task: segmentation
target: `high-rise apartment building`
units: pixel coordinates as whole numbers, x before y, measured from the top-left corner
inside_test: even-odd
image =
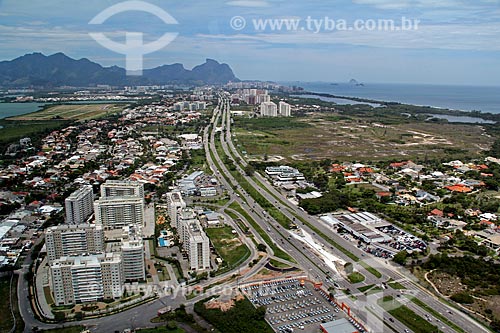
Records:
[[[101,198],[117,197],[130,196],[136,196],[144,199],[144,186],[141,182],[122,180],[108,180],[100,186],[101,193]]]
[[[146,279],[145,272],[144,244],[142,238],[134,238],[136,239],[122,240],[121,248],[123,268],[124,275],[124,279],[128,281],[137,281]]]
[[[95,302],[104,299],[111,299],[121,297],[124,280],[122,262],[120,255],[116,253],[106,253],[108,254],[88,255],[62,257],[54,261],[50,266],[50,287],[53,294],[54,300],[57,306],[81,303]]]
[[[71,224],[76,224],[85,223],[88,218],[93,212],[93,191],[92,186],[88,185],[83,187],[72,193],[65,201],[66,223]]]
[[[64,256],[77,255],[85,253],[98,253],[104,251],[104,235],[102,227],[89,224],[69,225],[65,224],[47,228],[45,232],[45,240],[49,263]]]
[[[277,105],[273,102],[262,102],[260,106],[260,112],[261,116],[274,117],[276,117],[278,114],[277,109]]]
[[[170,192],[166,194],[167,198],[167,203],[168,215],[170,219],[171,225],[173,228],[177,228],[178,230],[178,218],[179,210],[180,210],[186,207],[186,203],[184,201],[180,192]]]
[[[291,116],[291,108],[290,104],[286,103],[287,102],[280,101],[279,104],[279,113],[278,111],[279,116],[283,116],[287,117]]]
[[[178,226],[179,239],[182,243],[182,248],[188,255],[191,270],[205,270],[210,269],[210,256],[209,239],[203,230],[199,221],[196,217],[196,215],[192,209],[182,209],[179,215]]]
[[[111,229],[120,228],[124,226],[134,225],[140,227],[144,226],[144,202],[143,198],[135,196],[121,196],[116,197],[104,197],[94,202],[95,219],[96,225],[101,225],[105,229]]]

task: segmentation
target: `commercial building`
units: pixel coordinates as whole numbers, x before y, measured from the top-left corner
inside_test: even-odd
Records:
[[[281,116],[287,117],[291,116],[291,108],[290,104],[286,103],[287,102],[280,101],[279,103],[279,107],[278,114]]]
[[[144,199],[144,186],[141,182],[122,180],[109,180],[102,184],[100,188],[101,192],[101,198],[117,197],[130,196],[136,196]]]
[[[64,256],[77,255],[84,253],[98,253],[104,251],[104,235],[102,227],[89,224],[82,224],[78,225],[61,225],[48,228],[45,232],[45,240],[49,263]]]
[[[124,280],[122,262],[120,255],[116,253],[106,253],[108,254],[89,255],[62,257],[54,261],[50,266],[50,286],[56,306],[69,305],[81,303],[95,302],[104,299],[112,299],[121,297]]]
[[[134,225],[140,227],[144,226],[144,201],[142,197],[132,196],[120,196],[116,197],[105,197],[95,201],[94,206],[96,225],[101,225],[105,229],[111,229],[120,228],[124,226]]]
[[[217,191],[215,187],[211,186],[206,186],[208,187],[201,187],[199,188],[200,196],[203,197],[215,196],[217,195]]]
[[[358,324],[355,324],[351,323],[351,322],[344,318],[340,318],[340,319],[320,324],[320,328],[323,333],[356,333],[361,331],[356,327],[354,326]]]
[[[167,203],[168,215],[170,219],[171,225],[174,228],[178,228],[177,222],[178,218],[178,214],[180,209],[186,208],[186,204],[184,201],[180,192],[170,192],[166,194],[167,199]]]
[[[260,112],[261,116],[274,117],[275,117],[278,115],[277,106],[274,102],[262,102],[260,106]]]
[[[265,171],[268,176],[270,176],[275,179],[282,182],[291,181],[305,180],[305,176],[296,169],[288,166],[279,166],[277,167],[267,167]]]
[[[71,224],[76,224],[85,223],[88,218],[93,212],[93,191],[92,186],[88,185],[89,186],[84,186],[74,192],[67,198],[66,197],[65,201],[66,223]]]

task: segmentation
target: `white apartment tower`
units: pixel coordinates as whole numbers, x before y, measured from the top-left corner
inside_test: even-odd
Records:
[[[277,109],[277,105],[273,102],[262,102],[260,106],[260,112],[261,116],[274,117],[276,117],[278,114]]]
[[[122,261],[123,265],[124,279],[128,281],[137,281],[146,279],[145,272],[144,244],[143,240],[139,238],[135,239],[123,240],[121,245]]]
[[[192,209],[182,209],[180,213],[178,223],[179,227],[178,228],[179,238],[182,243],[183,250],[188,254],[189,261],[191,270],[205,270],[210,269],[210,256],[209,239],[203,230],[199,221],[196,217],[196,215]]]
[[[93,191],[92,186],[88,185],[82,187],[71,194],[65,201],[66,223],[70,224],[74,224],[85,223],[87,219],[93,212]]]
[[[197,220],[197,223],[190,224],[188,230],[189,235],[187,243],[187,252],[189,257],[190,269],[193,270],[210,270],[210,258],[209,239],[206,235],[202,229],[200,224]]]
[[[77,255],[84,253],[98,253],[104,251],[104,235],[102,227],[90,224],[70,225],[65,224],[48,228],[45,232],[45,240],[49,263],[64,256]]]
[[[101,225],[105,229],[110,229],[121,228],[124,226],[134,225],[140,227],[144,226],[144,202],[143,198],[135,196],[121,196],[116,197],[105,197],[95,201],[94,206],[96,225]]]
[[[287,102],[280,101],[279,104],[279,115],[282,116],[287,117],[291,116],[291,108],[290,104],[286,103]]]
[[[111,299],[121,297],[124,280],[122,264],[122,260],[119,254],[115,253],[109,253],[105,254],[62,257],[53,262],[50,266],[50,287],[54,297],[56,306],[93,302],[104,299]]]
[[[167,195],[168,217],[169,216],[171,224],[172,227],[178,229],[178,218],[179,210],[186,208],[186,204],[184,201],[180,192],[168,192]]]
[[[136,196],[144,199],[144,186],[141,182],[122,180],[108,180],[103,184],[102,184],[100,188],[101,192],[101,198],[117,197],[130,196]]]

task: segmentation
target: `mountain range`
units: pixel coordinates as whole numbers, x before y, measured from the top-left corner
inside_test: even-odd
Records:
[[[206,59],[206,62],[189,70],[179,63],[172,64],[144,70],[142,76],[126,76],[126,69],[116,66],[104,67],[85,58],[77,60],[69,57],[61,52],[46,57],[41,53],[30,53],[9,61],[0,61],[0,86],[7,87],[54,87],[63,86],[86,87],[101,85],[123,86],[128,85],[163,85],[168,84],[191,85],[216,84],[224,84],[230,81],[238,81],[229,65],[220,63],[212,59]]]

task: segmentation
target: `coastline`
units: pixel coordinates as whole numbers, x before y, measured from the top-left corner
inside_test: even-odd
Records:
[[[496,114],[488,112],[456,110],[447,108],[424,105],[420,105],[396,102],[377,100],[359,97],[353,97],[305,90],[301,92],[294,92],[293,94],[300,98],[300,95],[311,95],[321,97],[339,99],[355,101],[361,104],[365,103],[365,105],[376,104],[380,105],[380,107],[391,105],[398,105],[416,108],[412,111],[418,114],[426,114],[430,116],[434,114],[441,115],[446,115],[458,117],[467,117],[478,118],[488,122],[485,124],[492,124],[500,122],[500,114]]]

